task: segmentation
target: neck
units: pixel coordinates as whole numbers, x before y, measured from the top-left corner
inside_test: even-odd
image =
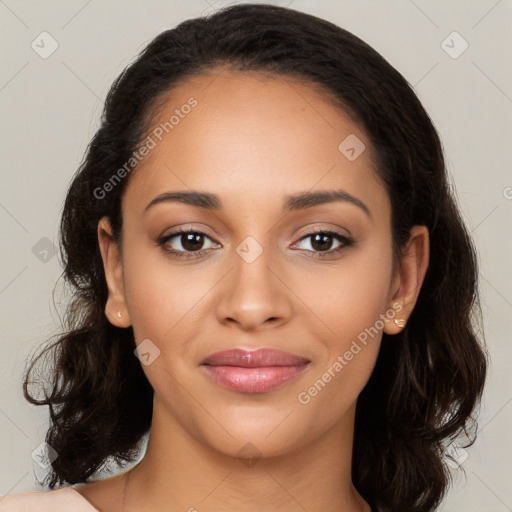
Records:
[[[135,512],[139,510],[166,511],[217,511],[236,508],[240,512],[304,511],[313,512],[366,512],[370,509],[353,486],[351,479],[351,466],[355,405],[340,422],[319,438],[295,451],[274,457],[260,457],[256,447],[247,443],[239,457],[225,455],[200,442],[175,421],[155,398],[152,426],[145,456],[138,466],[126,475],[125,512]]]

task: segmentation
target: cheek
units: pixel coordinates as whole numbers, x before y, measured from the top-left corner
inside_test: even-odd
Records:
[[[334,266],[324,268],[313,273],[303,272],[295,284],[294,289],[299,297],[304,297],[307,304],[322,322],[323,326],[322,331],[329,335],[332,347],[341,349],[351,340],[357,337],[359,333],[373,326],[390,305],[388,301],[392,272],[392,256],[391,249],[386,249],[388,243],[375,243],[349,253]]]
[[[311,323],[309,330],[316,333],[318,340],[324,347],[324,357],[320,358],[315,369],[310,389],[304,389],[305,394],[304,402],[312,401],[320,406],[319,411],[329,403],[331,412],[335,416],[355,400],[371,375],[377,358],[384,325],[383,317],[390,306],[387,301],[392,273],[392,256],[391,249],[387,250],[385,244],[375,244],[360,251],[355,251],[339,265],[329,273],[318,274],[302,281],[302,290],[297,294],[307,298],[315,314],[311,316]],[[313,330],[313,324],[317,326],[317,330]]]
[[[344,273],[340,272],[340,282],[335,285],[324,282],[330,293],[325,293],[323,301],[316,302],[315,311],[329,329],[316,330],[318,339],[324,348],[324,356],[317,361],[310,378],[301,389],[296,397],[306,423],[310,421],[306,429],[314,435],[327,426],[335,424],[352,407],[371,376],[378,356],[384,323],[381,317],[386,311],[386,303],[390,272],[385,264],[389,261],[385,258],[381,261],[382,267],[368,267],[363,270]],[[319,336],[318,332],[324,332],[324,336]],[[321,416],[322,422],[317,421]]]
[[[173,336],[184,321],[189,322],[194,316],[196,310],[212,285],[206,277],[206,270],[200,266],[194,267],[168,261],[162,249],[151,247],[141,247],[127,250],[124,260],[124,281],[126,298],[135,335],[136,340],[147,338],[163,341]]]

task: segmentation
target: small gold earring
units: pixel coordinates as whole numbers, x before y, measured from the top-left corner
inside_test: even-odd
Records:
[[[118,311],[117,313],[117,317],[120,318],[122,318],[122,314],[121,311]]]
[[[404,319],[395,319],[394,321],[396,325],[400,328],[403,328],[405,326],[406,322],[406,320]]]

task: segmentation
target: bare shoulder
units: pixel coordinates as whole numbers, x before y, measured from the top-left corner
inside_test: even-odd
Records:
[[[43,491],[23,492],[6,495],[0,498],[0,512],[68,512],[72,510],[76,512],[111,512],[119,509],[122,502],[123,486],[123,473],[106,479],[82,484],[78,484],[49,491]]]
[[[94,508],[86,501],[71,487],[65,487],[49,491],[43,491],[23,492],[5,495],[0,500],[0,512],[69,512],[70,509],[76,512],[94,512]]]

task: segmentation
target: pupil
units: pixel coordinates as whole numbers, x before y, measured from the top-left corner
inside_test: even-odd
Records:
[[[203,240],[203,235],[199,234],[191,233],[186,234],[182,235],[182,246],[187,250],[191,251],[198,250],[202,246]]]
[[[322,234],[316,234],[313,238],[312,245],[315,250],[323,251],[326,250],[330,249],[331,242],[330,238],[332,237],[330,235]]]

